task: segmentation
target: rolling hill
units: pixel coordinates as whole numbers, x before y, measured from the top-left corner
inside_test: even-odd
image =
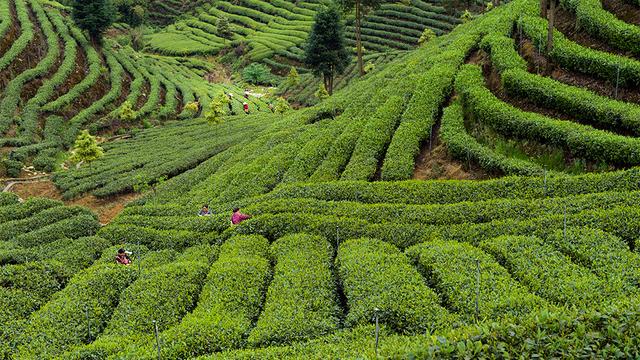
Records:
[[[202,119],[174,121],[104,144],[106,155],[88,166],[56,172],[53,179],[68,200],[90,193],[102,199],[133,191],[142,182],[152,188],[104,227],[86,210],[43,199],[20,202],[11,195],[0,195],[0,255],[2,291],[13,299],[0,315],[0,358],[155,359],[159,353],[163,359],[400,358],[637,358],[640,354],[639,329],[640,243],[638,115],[640,72],[636,33],[640,27],[619,9],[640,13],[640,5],[616,0],[560,0],[552,47],[547,47],[547,23],[536,0],[513,0],[419,47],[389,59],[384,67],[354,80],[318,105],[280,115],[269,112],[227,117],[222,125],[213,126]],[[187,74],[201,62],[188,58],[152,55],[114,46],[99,49],[103,57],[127,56]],[[60,13],[37,1],[6,0],[12,19],[18,19],[19,9],[46,7],[45,18]],[[118,266],[111,260],[119,246],[133,251],[134,266]],[[68,263],[63,256],[69,244],[77,244],[83,265]],[[237,206],[253,218],[231,227],[231,210]],[[289,10],[291,2],[273,2],[274,12],[303,15]],[[203,203],[209,204],[213,216],[196,216]],[[214,86],[195,76],[184,78],[213,90]],[[231,3],[206,10],[216,12],[236,8]],[[47,25],[33,26],[46,38]],[[381,324],[377,342],[375,319]],[[16,38],[28,30],[13,31]],[[13,59],[9,66],[23,66]]]

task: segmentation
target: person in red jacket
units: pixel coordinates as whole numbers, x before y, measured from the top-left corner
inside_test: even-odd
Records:
[[[246,102],[244,102],[243,105],[243,107],[245,114],[249,114],[249,104]]]
[[[115,258],[116,263],[124,265],[129,265],[131,264],[131,260],[126,250],[122,248],[120,249],[119,249],[117,254]]]
[[[233,211],[232,218],[231,216],[231,221],[233,225],[236,225],[246,220],[251,218],[251,216],[249,215],[243,214],[241,213],[239,208],[234,208]]]

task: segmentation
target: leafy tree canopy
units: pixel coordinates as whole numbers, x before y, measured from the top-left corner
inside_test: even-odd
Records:
[[[72,5],[72,15],[75,22],[80,28],[87,31],[94,40],[99,40],[104,32],[116,19],[116,9],[112,1],[113,0],[73,0]]]
[[[74,144],[74,147],[72,153],[71,161],[77,163],[89,163],[100,158],[104,155],[104,151],[97,143],[96,137],[91,135],[87,130],[83,130],[78,136]]]
[[[324,77],[326,86],[329,93],[332,93],[333,87],[333,78],[338,74],[342,74],[350,62],[350,56],[348,51],[345,47],[344,34],[344,29],[340,17],[340,13],[336,7],[328,7],[318,12],[315,17],[315,22],[308,40],[305,53],[305,64],[313,71],[315,75]]]

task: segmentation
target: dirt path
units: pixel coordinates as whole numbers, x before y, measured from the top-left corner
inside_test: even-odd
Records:
[[[127,194],[119,196],[103,199],[99,199],[92,195],[88,195],[80,198],[69,201],[64,201],[66,205],[77,205],[86,207],[90,209],[98,215],[100,223],[107,224],[113,220],[124,208],[126,204],[138,198],[140,194]],[[10,192],[17,194],[20,198],[25,199],[32,197],[44,197],[58,200],[62,200],[62,194],[49,179],[44,179],[36,182],[24,183],[16,183],[11,187]]]

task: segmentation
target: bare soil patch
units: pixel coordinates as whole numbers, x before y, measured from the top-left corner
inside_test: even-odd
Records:
[[[124,208],[127,203],[139,198],[140,194],[123,194],[125,195],[116,196],[108,198],[100,199],[92,195],[87,195],[83,197],[69,201],[64,201],[66,205],[75,205],[87,207],[97,214],[101,224],[107,224],[113,220]],[[21,183],[13,185],[10,191],[18,195],[23,199],[27,199],[31,197],[44,197],[62,201],[62,194],[50,180],[29,183]]]
[[[597,78],[590,75],[570,70],[562,67],[550,60],[542,53],[538,52],[530,39],[525,38],[521,39],[516,39],[520,45],[519,50],[520,55],[528,62],[530,72],[550,77],[565,84],[588,89],[599,95],[616,99],[622,101],[636,103],[640,104],[640,89],[619,86],[616,97],[615,79],[610,81]]]
[[[423,148],[416,161],[416,165],[412,179],[421,180],[478,180],[491,178],[491,176],[472,162],[467,164],[453,159],[448,153],[445,145],[440,143],[438,137],[434,147],[430,152],[428,145]]]
[[[640,25],[640,8],[626,1],[622,0],[602,0],[602,4],[604,9],[612,13],[621,20],[628,23],[636,25]]]

